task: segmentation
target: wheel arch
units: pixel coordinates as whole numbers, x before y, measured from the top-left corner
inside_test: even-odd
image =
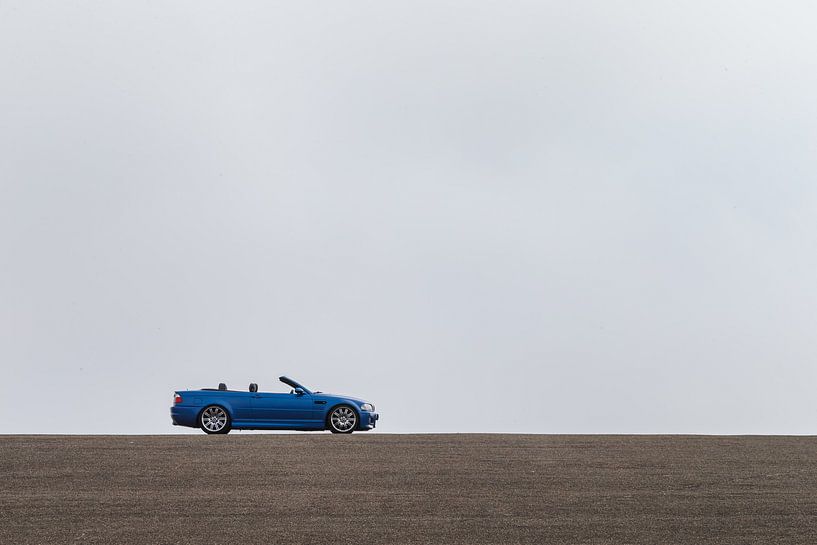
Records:
[[[207,403],[204,403],[196,415],[196,425],[201,425],[201,415],[205,409],[212,406],[216,406],[224,409],[228,416],[230,425],[234,419],[233,412],[228,404],[220,402],[211,402]]]
[[[329,421],[331,415],[334,410],[339,407],[344,406],[350,407],[355,413],[357,420],[354,430],[359,430],[361,422],[361,418],[360,409],[354,403],[346,401],[338,401],[329,407],[326,411],[324,418],[324,430],[331,430],[331,425]]]

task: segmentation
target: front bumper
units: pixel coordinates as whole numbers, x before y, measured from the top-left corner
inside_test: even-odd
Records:
[[[379,420],[379,414],[371,412],[361,412],[360,430],[367,431],[375,428],[377,420]]]

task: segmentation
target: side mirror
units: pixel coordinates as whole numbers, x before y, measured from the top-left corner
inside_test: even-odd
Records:
[[[294,391],[295,394],[299,396],[301,396],[305,393],[303,389],[299,388],[295,388]]]

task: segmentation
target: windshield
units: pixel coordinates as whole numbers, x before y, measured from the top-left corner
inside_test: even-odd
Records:
[[[302,385],[290,378],[285,376],[282,376],[278,378],[282,382],[293,388],[298,388],[302,389],[305,393],[312,393],[311,391]]]

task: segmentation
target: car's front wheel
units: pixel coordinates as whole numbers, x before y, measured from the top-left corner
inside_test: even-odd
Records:
[[[332,433],[350,434],[354,431],[357,425],[358,417],[354,409],[346,405],[342,405],[333,409],[330,413],[327,419],[328,427]]]
[[[211,405],[203,409],[199,417],[199,424],[202,430],[208,434],[225,434],[229,432],[231,427],[231,420],[229,415],[223,407],[215,405]]]

